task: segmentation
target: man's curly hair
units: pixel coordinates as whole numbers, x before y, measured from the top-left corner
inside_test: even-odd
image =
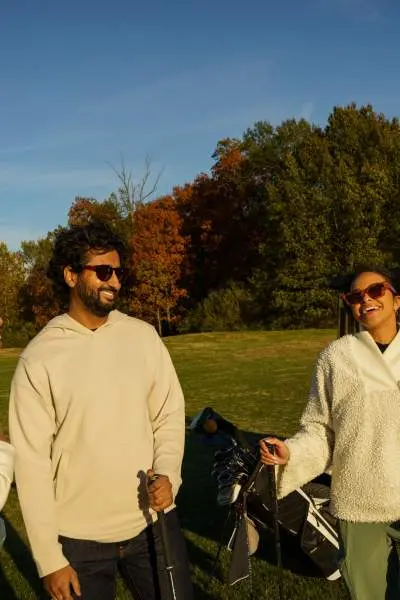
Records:
[[[93,222],[84,226],[72,226],[67,229],[63,229],[58,232],[55,238],[53,249],[53,254],[48,266],[47,277],[52,281],[55,294],[59,297],[63,304],[68,300],[69,294],[69,289],[64,279],[64,270],[68,265],[76,273],[80,272],[87,262],[89,252],[94,251],[101,253],[105,253],[114,250],[118,252],[122,266],[126,261],[127,250],[124,241],[103,222]]]

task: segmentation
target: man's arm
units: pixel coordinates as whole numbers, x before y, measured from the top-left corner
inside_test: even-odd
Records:
[[[40,364],[31,364],[22,358],[19,362],[12,381],[9,412],[10,436],[15,449],[15,476],[21,508],[34,559],[41,577],[65,567],[68,563],[62,552],[62,548],[58,541],[58,534],[51,462],[51,444],[56,431],[55,414],[47,378]]]
[[[175,370],[168,352],[162,341],[154,330],[156,338],[154,360],[156,361],[154,382],[148,401],[149,413],[152,425],[154,440],[154,452],[153,469],[155,473],[168,476],[172,486],[173,497],[175,498],[181,483],[181,468],[183,456],[185,436],[185,415],[183,394]]]

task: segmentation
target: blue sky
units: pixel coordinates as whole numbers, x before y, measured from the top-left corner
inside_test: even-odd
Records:
[[[292,116],[324,124],[333,105],[372,103],[375,109],[391,117],[399,114],[400,86],[400,38],[398,34],[400,3],[396,0],[236,0],[162,0],[139,2],[132,0],[2,0],[0,6],[0,238],[15,250],[22,239],[36,239],[66,221],[68,209],[76,195],[103,198],[118,187],[116,177],[109,165],[119,166],[122,156],[126,166],[138,179],[142,174],[146,154],[152,156],[152,172],[162,171],[158,193],[166,193],[210,168],[217,141],[225,137],[238,137],[257,120],[268,120],[275,125]]]

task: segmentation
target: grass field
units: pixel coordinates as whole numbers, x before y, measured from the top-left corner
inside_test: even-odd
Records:
[[[295,432],[307,395],[313,364],[317,354],[334,336],[334,331],[306,331],[198,334],[169,338],[166,342],[172,356],[186,396],[186,413],[189,418],[205,406],[212,406],[220,413],[246,431],[263,434],[272,432],[286,436]],[[227,551],[222,553],[221,567],[218,579],[210,577],[211,566],[216,552],[225,513],[216,506],[215,486],[209,474],[212,461],[212,449],[202,446],[196,438],[188,436],[187,440],[183,473],[184,482],[178,498],[178,507],[185,532],[192,566],[197,600],[245,600],[250,598],[246,581],[232,588],[224,583],[228,565]],[[0,600],[29,600],[43,597],[29,553],[15,491],[12,491],[4,513],[8,526],[8,539],[5,547],[0,553]],[[341,582],[328,582],[322,579],[296,575],[285,568],[284,575],[285,597],[291,600],[347,600],[348,596]],[[278,600],[276,570],[273,564],[273,548],[270,539],[265,538],[256,556],[252,558],[253,585],[256,599]],[[9,385],[18,352],[3,350],[0,354],[0,425],[7,430],[7,406]],[[128,600],[121,585],[117,595],[118,600]]]

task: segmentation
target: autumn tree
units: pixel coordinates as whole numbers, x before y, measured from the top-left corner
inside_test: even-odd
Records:
[[[0,288],[1,292],[0,297],[0,315],[5,323],[14,321],[18,319],[18,294],[24,279],[24,266],[21,253],[8,250],[7,246],[4,242],[0,242]]]
[[[102,221],[106,222],[112,227],[118,226],[121,216],[117,201],[110,198],[100,202],[93,198],[79,197],[78,195],[75,199],[68,212],[68,224],[71,226],[82,226],[87,224],[92,221]]]
[[[24,284],[26,274],[23,259],[21,252],[13,252],[8,249],[5,243],[0,242],[0,315],[4,324],[3,332],[4,344],[8,346],[21,346],[26,344],[34,331],[25,320],[20,303],[21,290]]]
[[[183,222],[183,231],[188,240],[187,264],[185,264],[185,275],[190,296],[194,302],[202,301],[212,290],[221,289],[231,281],[245,281],[259,259],[259,245],[263,239],[263,221],[260,217],[259,209],[261,205],[254,202],[255,192],[255,183],[251,177],[247,177],[245,157],[241,143],[235,139],[225,139],[218,143],[213,157],[215,161],[210,175],[200,174],[191,185],[183,188],[175,188],[173,194]]]
[[[52,253],[52,249],[55,237],[60,228],[57,229],[48,233],[46,237],[35,241],[24,241],[21,245],[21,252],[25,266],[26,272],[26,276],[20,292],[20,304],[25,320],[33,323],[37,332],[52,318],[56,316],[66,309],[55,296],[51,282],[47,277],[47,269]]]
[[[154,201],[136,206],[134,215],[133,258],[133,266],[135,282],[132,292],[133,296],[130,305],[130,309],[132,313],[156,325],[161,335],[162,332],[162,321],[166,322],[169,333],[173,330],[174,323],[178,315],[180,299],[186,295],[186,290],[180,286],[182,264],[185,256],[186,241],[181,232],[181,219],[177,211],[174,199],[170,196],[164,196]]]

